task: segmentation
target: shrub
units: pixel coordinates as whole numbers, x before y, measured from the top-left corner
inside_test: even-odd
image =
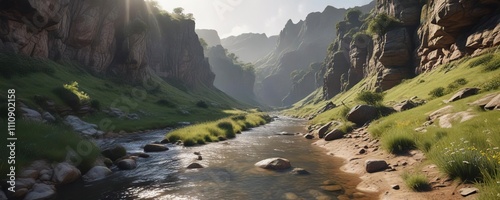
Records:
[[[441,97],[445,95],[445,88],[441,87],[437,87],[439,88],[436,88],[430,91],[429,94],[432,98],[434,98]]]
[[[367,32],[373,35],[378,34],[378,35],[382,35],[393,29],[402,25],[401,21],[400,21],[395,18],[384,13],[380,14],[379,14],[373,18],[369,21],[368,26]]]
[[[482,86],[482,90],[485,91],[498,90],[496,89],[500,88],[500,77],[496,77],[498,78],[495,78],[489,81],[485,82]]]
[[[80,100],[77,95],[72,92],[68,90],[63,87],[58,87],[54,89],[53,88],[53,93],[59,97],[65,104],[74,110],[78,110],[80,108],[81,104]]]
[[[460,87],[467,84],[468,82],[467,80],[463,78],[460,78],[456,80],[451,83],[447,86],[446,93],[450,93],[454,91]]]
[[[197,102],[196,105],[196,106],[201,108],[205,108],[205,109],[209,107],[207,103],[205,101],[201,100]]]
[[[368,91],[364,91],[360,93],[359,93],[355,100],[361,101],[369,105],[380,105],[384,97],[385,96],[381,93],[374,92]]]
[[[384,134],[381,139],[383,148],[390,152],[391,153],[396,154],[405,153],[408,151],[416,148],[416,144],[414,138],[411,134],[407,133],[400,133],[402,132],[398,133]]]
[[[183,140],[183,145],[186,146],[194,146],[196,144],[195,140],[191,138],[186,138],[188,139]]]
[[[431,190],[431,187],[425,175],[419,174],[411,174],[407,172],[406,172],[404,173],[403,173],[402,177],[405,182],[406,185],[414,191],[426,191]]]
[[[345,19],[346,20],[350,23],[352,23],[356,25],[360,22],[359,19],[362,13],[360,10],[356,9],[349,9],[346,14]]]
[[[75,81],[70,84],[64,84],[63,87],[68,90],[75,94],[79,99],[82,103],[88,103],[86,102],[90,101],[90,97],[84,92],[79,90],[79,87],[78,82]]]

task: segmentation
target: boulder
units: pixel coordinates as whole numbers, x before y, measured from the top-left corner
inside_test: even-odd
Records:
[[[319,138],[323,138],[327,132],[329,128],[330,128],[333,123],[334,122],[330,122],[326,124],[321,127],[317,130],[317,134]]]
[[[103,179],[107,176],[113,172],[108,168],[103,166],[96,166],[92,168],[83,176],[83,180],[86,182],[90,182],[98,180]]]
[[[110,160],[115,161],[120,158],[125,156],[126,154],[127,153],[125,148],[121,145],[116,145],[113,147],[109,148],[102,151],[102,155],[107,158],[112,159]]]
[[[49,185],[42,183],[38,183],[34,185],[32,190],[25,196],[24,200],[36,200],[49,199],[53,198],[56,194],[55,188],[53,185]]]
[[[305,135],[304,134],[304,138],[309,139],[314,139],[314,135],[309,133]]]
[[[478,106],[482,108],[484,108],[490,101],[497,96],[500,96],[500,94],[489,94],[482,97],[482,98],[473,102],[468,104],[469,105],[474,106]]]
[[[18,177],[19,178],[31,178],[36,180],[39,176],[39,171],[32,169],[24,169],[26,170],[22,170]]]
[[[409,100],[406,100],[402,102],[397,104],[394,107],[393,105],[393,109],[397,111],[398,112],[400,112],[414,108],[417,106],[413,101]]]
[[[35,179],[31,178],[17,178],[16,181],[16,190],[23,188],[25,188],[29,189],[36,183]]]
[[[20,108],[22,112],[22,117],[23,115],[24,119],[33,121],[42,122],[44,121],[41,114],[38,112],[34,110],[24,106],[23,104]]]
[[[347,116],[348,121],[354,122],[356,125],[361,126],[379,117],[379,114],[378,109],[373,106],[367,105],[358,105],[351,109]]]
[[[338,129],[335,129],[326,134],[326,136],[324,138],[325,141],[330,141],[343,138],[343,137],[345,134],[344,132]]]
[[[484,108],[490,110],[495,110],[493,109],[499,110],[500,108],[500,94],[499,94],[493,98],[489,103],[484,106]]]
[[[428,117],[428,121],[435,121],[433,120],[437,119],[446,114],[452,113],[454,108],[453,106],[449,105],[432,112]]]
[[[134,154],[130,154],[130,156],[134,156],[142,158],[148,158],[151,156],[149,154],[143,153],[132,153]]]
[[[458,92],[453,95],[447,102],[452,102],[471,96],[476,95],[479,91],[481,89],[477,88],[465,88],[463,89],[462,89]]]
[[[166,144],[170,143],[169,139],[166,138],[160,141],[161,144]]]
[[[137,166],[137,164],[135,160],[134,159],[126,158],[128,159],[123,159],[119,161],[118,160],[117,166],[119,169],[124,170],[131,170],[136,168]]]
[[[324,191],[335,192],[342,191],[343,190],[342,186],[338,185],[330,185],[326,186],[321,186],[321,189],[326,190]]]
[[[270,158],[263,160],[256,163],[255,166],[265,169],[274,170],[280,170],[289,169],[291,166],[290,161],[286,159],[282,158]]]
[[[42,118],[48,122],[52,123],[56,121],[56,118],[48,112],[44,112],[42,115]]]
[[[471,119],[476,116],[472,113],[467,111],[462,111],[462,112],[447,114],[444,115],[439,118],[439,126],[442,128],[452,128],[452,122],[459,122],[461,123]]]
[[[169,150],[168,148],[163,145],[159,144],[148,144],[144,147],[144,151],[147,152],[160,152]]]
[[[389,167],[385,160],[377,159],[369,159],[365,161],[365,168],[368,173],[372,173],[376,172],[383,171]]]
[[[65,119],[64,123],[68,124],[69,125],[77,132],[81,133],[85,136],[91,136],[95,137],[97,136],[101,136],[105,133],[103,131],[99,131],[97,125],[88,123],[75,116],[71,115],[69,115],[65,117]]]
[[[74,166],[68,163],[64,162],[60,163],[58,163],[54,168],[54,174],[53,181],[59,184],[65,184],[73,182],[80,178],[81,174],[80,170],[78,169]]]
[[[290,173],[290,174],[297,175],[305,175],[310,174],[308,171],[302,168],[294,168]]]
[[[186,169],[195,169],[204,168],[204,166],[198,163],[192,163],[186,167],[188,168]]]

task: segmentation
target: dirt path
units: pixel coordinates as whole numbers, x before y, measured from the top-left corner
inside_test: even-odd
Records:
[[[450,180],[441,174],[436,166],[427,161],[422,151],[414,150],[405,155],[397,155],[390,154],[381,149],[379,141],[370,137],[365,128],[361,128],[356,130],[345,138],[328,142],[322,139],[312,144],[327,149],[329,155],[342,158],[346,161],[340,169],[345,172],[358,174],[362,181],[358,184],[357,189],[362,191],[379,193],[379,199],[388,200],[450,200],[463,199],[468,200],[477,198],[477,194],[470,195],[466,197],[461,196],[459,190],[465,187],[472,187],[472,185],[464,184],[460,184],[456,181]],[[406,186],[401,176],[406,171],[412,173],[420,171],[421,173],[426,175],[433,189],[428,192],[415,192]],[[383,159],[388,163],[391,168],[385,171],[374,173],[366,173],[364,162],[368,159]],[[400,189],[393,189],[393,185],[399,185]],[[357,200],[363,198],[353,198]]]

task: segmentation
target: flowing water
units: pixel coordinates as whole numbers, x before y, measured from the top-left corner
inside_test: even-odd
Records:
[[[233,200],[260,199],[285,199],[295,195],[303,199],[333,199],[342,194],[349,196],[356,192],[355,185],[360,181],[355,176],[343,173],[338,170],[343,161],[327,155],[324,150],[311,144],[311,140],[307,140],[299,136],[292,136],[276,135],[282,132],[294,133],[305,131],[306,121],[292,118],[280,117],[272,123],[246,131],[238,135],[236,139],[189,148],[172,145],[168,145],[169,151],[158,153],[150,153],[151,158],[138,158],[138,166],[135,170],[123,171],[112,169],[114,173],[106,179],[90,183],[81,182],[58,188],[58,198],[71,200],[112,199],[184,199],[188,200],[205,199],[215,200],[228,199]],[[100,141],[101,144],[109,145],[114,144],[122,144],[130,153],[142,152],[142,146],[148,143],[161,140],[166,131],[155,131],[147,134],[133,135],[111,140]],[[286,171],[278,172],[261,169],[254,166],[257,161],[273,157],[281,157],[289,159],[293,167],[303,168],[311,173],[308,175],[293,175]],[[344,192],[329,192],[321,189],[321,184],[327,180],[333,180],[344,187]],[[185,169],[192,162],[198,162],[206,167],[202,169]],[[203,160],[197,161],[194,152],[201,152]]]

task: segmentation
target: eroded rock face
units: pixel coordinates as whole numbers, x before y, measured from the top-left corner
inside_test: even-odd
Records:
[[[179,80],[189,87],[196,87],[202,85],[212,86],[214,76],[208,64],[203,55],[203,51],[194,29],[194,20],[170,20],[163,16],[155,14],[149,15],[145,1],[117,1],[111,0],[87,1],[50,0],[44,1],[22,0],[13,2],[3,3],[0,14],[0,52],[11,52],[34,57],[48,58],[54,60],[71,60],[83,66],[95,74],[120,76],[130,83],[140,83],[149,78],[149,67],[162,78]],[[131,9],[127,9],[126,3],[130,4]]]

